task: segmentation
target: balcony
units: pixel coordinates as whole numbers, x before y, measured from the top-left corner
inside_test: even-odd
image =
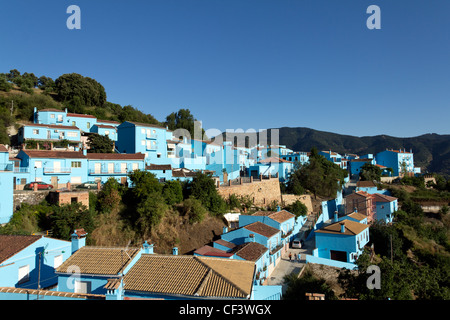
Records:
[[[13,164],[11,163],[0,163],[0,171],[13,171],[13,169],[15,169]]]
[[[273,255],[279,251],[283,248],[283,244],[282,243],[278,245],[270,250],[270,254]]]
[[[132,171],[125,170],[119,169],[114,168],[116,169],[110,170],[112,169],[99,169],[101,170],[95,169],[89,169],[89,175],[126,175]]]
[[[146,134],[146,139],[157,139],[158,137],[159,136],[155,133],[153,134]]]
[[[43,169],[43,173],[46,174],[59,174],[57,175],[66,174],[70,174],[71,172],[71,168],[66,168],[56,167],[58,168],[52,167],[46,167]]]

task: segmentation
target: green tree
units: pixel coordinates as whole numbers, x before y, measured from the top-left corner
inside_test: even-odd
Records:
[[[171,130],[173,131],[177,129],[186,129],[190,134],[190,138],[195,138],[194,131],[195,133],[195,123],[196,119],[194,117],[191,113],[189,109],[181,109],[177,112],[170,113],[166,118],[165,125]],[[201,135],[200,139],[204,139],[204,131],[205,130],[201,129]],[[199,130],[201,128],[196,128]]]
[[[226,203],[224,199],[218,194],[214,181],[209,174],[197,172],[190,186],[190,191],[192,196],[197,199],[201,201],[202,205],[210,212],[216,215],[224,214],[226,210]]]
[[[193,197],[191,197],[183,201],[182,209],[181,209],[183,215],[188,217],[190,223],[192,224],[198,222],[202,222],[205,217],[207,213],[207,211],[203,206],[201,202]]]
[[[283,300],[306,300],[306,293],[321,293],[325,295],[325,300],[336,300],[337,298],[332,290],[325,280],[319,279],[312,274],[309,270],[306,270],[300,278],[296,274],[291,274],[284,277],[284,280],[287,285],[286,291],[283,295]]]
[[[177,180],[170,180],[172,181],[167,181],[165,182],[163,187],[162,188],[162,194],[165,200],[168,205],[173,205],[179,203],[183,201],[183,192],[182,187],[179,181]]]
[[[300,216],[306,216],[308,211],[308,210],[305,204],[298,200],[296,200],[296,201],[286,207],[285,209],[296,216],[296,218]]]
[[[361,168],[360,174],[359,175],[361,180],[364,181],[379,181],[381,180],[382,170],[377,166],[370,163],[365,163]]]
[[[96,133],[91,133],[88,138],[88,139],[87,143],[89,147],[88,152],[91,153],[113,153],[113,148],[114,144],[113,142],[108,136],[100,135]]]
[[[104,105],[106,101],[106,93],[104,87],[94,79],[74,73],[64,74],[55,80],[55,90],[60,101],[67,102],[72,102],[76,96],[82,104],[86,106],[96,106],[100,107]]]
[[[95,217],[94,212],[89,210],[83,205],[79,203],[73,203],[68,205],[58,206],[53,206],[54,210],[50,218],[51,224],[51,228],[53,231],[53,237],[68,240],[75,229],[84,228],[86,232],[90,233],[94,230],[95,226]]]

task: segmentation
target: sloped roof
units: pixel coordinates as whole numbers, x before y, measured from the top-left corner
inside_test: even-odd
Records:
[[[81,274],[110,275],[118,275],[131,261],[140,250],[137,248],[117,248],[95,247],[86,246],[79,249],[60,266],[56,270],[56,272],[65,273],[70,271],[69,267],[76,265],[79,269]]]
[[[358,212],[354,212],[347,215],[347,216],[355,219],[360,221],[366,219],[367,217],[367,216],[361,213]]]
[[[69,113],[68,114],[67,112],[67,117],[73,117],[88,118],[96,118],[95,116],[86,114]]]
[[[248,298],[251,293],[255,265],[253,262],[219,258],[191,256],[155,255],[154,254],[143,254],[140,258],[124,277],[124,290],[146,292],[158,294],[181,295],[218,298]]]
[[[343,220],[338,222],[337,222],[324,227],[315,231],[317,233],[327,233],[339,235],[356,235],[360,233],[369,227],[368,225],[357,222],[350,220]],[[344,224],[345,228],[345,232],[341,232],[341,224]]]
[[[10,258],[19,252],[32,244],[43,237],[39,235],[0,235],[0,263]]]
[[[6,145],[0,144],[0,152],[8,152],[8,149],[4,146]]]
[[[292,163],[294,162],[290,161],[276,157],[270,157],[263,159],[258,162],[262,163]]]
[[[65,151],[45,150],[21,150],[31,158],[73,158],[82,159],[87,157],[81,152],[75,151]]]
[[[206,245],[202,247],[196,250],[195,249],[195,253],[203,256],[207,256],[226,257],[231,257],[233,254],[217,248],[209,246],[210,245]]]
[[[358,181],[356,185],[358,186],[356,187],[363,187],[361,188],[370,187],[376,187],[376,184],[372,181]]]
[[[263,245],[256,242],[247,242],[236,247],[232,252],[236,254],[238,256],[248,261],[257,261],[264,253],[268,251],[268,248]]]
[[[172,168],[170,164],[151,164],[147,166],[146,165],[146,170],[172,170]]]
[[[32,124],[26,124],[22,126],[25,127],[43,127],[56,129],[69,130],[75,130],[80,131],[80,129],[78,127],[74,126],[70,126],[51,124],[42,124],[34,123]]]
[[[243,227],[244,228],[252,232],[254,232],[269,238],[281,231],[277,229],[267,225],[258,221]]]
[[[123,154],[115,153],[87,153],[86,157],[90,160],[141,160],[145,159],[145,154],[141,153],[129,154],[121,153]]]
[[[397,200],[398,200],[398,198],[382,194],[375,193],[374,195],[373,193],[373,198],[374,202],[391,202]]]
[[[253,214],[253,216],[266,216],[277,222],[281,223],[295,217],[295,215],[285,210],[280,210],[282,211],[258,211]]]

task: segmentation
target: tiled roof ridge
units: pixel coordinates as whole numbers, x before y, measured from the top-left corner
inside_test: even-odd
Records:
[[[208,283],[204,281],[210,279],[211,274],[214,274],[223,280],[228,283],[246,298],[250,294],[248,293],[247,293],[241,288],[232,281],[229,279],[225,277],[220,273],[216,271],[211,267],[202,261],[201,260],[201,259],[194,255],[194,259],[198,261],[201,265],[205,267],[209,270],[205,276],[202,280],[202,283],[196,293],[199,292],[201,286],[202,290],[206,284]],[[223,258],[218,258],[221,259]]]

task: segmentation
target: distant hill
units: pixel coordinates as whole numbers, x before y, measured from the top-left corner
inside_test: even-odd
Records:
[[[415,137],[402,138],[383,135],[359,137],[316,130],[308,128],[300,127],[293,128],[289,127],[278,128],[279,132],[279,144],[284,145],[295,151],[310,151],[312,147],[316,147],[319,151],[324,150],[331,150],[341,154],[350,153],[361,155],[369,153],[375,154],[389,148],[398,149],[403,148],[414,153],[415,167],[422,167],[422,172],[434,172],[450,178],[450,135],[428,134]],[[269,143],[271,135],[269,128],[266,135]],[[233,136],[228,135],[228,140],[238,141]],[[243,141],[242,136],[240,141]]]

